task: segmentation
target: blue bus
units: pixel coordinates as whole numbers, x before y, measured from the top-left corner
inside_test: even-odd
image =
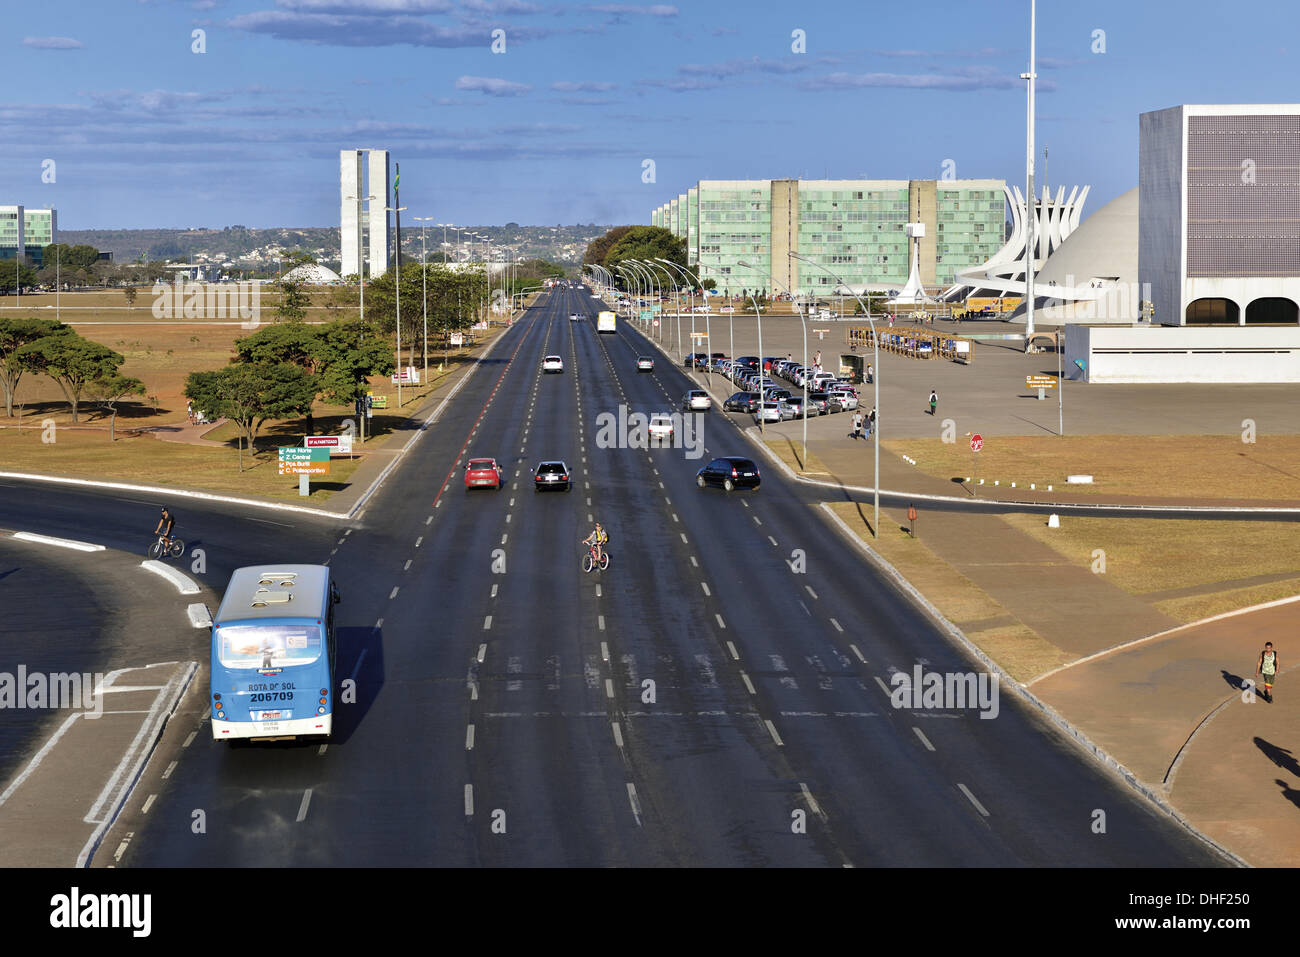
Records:
[[[292,565],[251,566],[234,571],[212,626],[210,694],[212,731],[215,740],[281,740],[299,737],[328,737],[331,733],[335,694],[334,675],[337,651],[334,606],[341,598],[326,565]]]

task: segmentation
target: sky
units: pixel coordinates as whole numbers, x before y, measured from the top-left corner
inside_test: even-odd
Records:
[[[511,0],[46,0],[9,5],[0,47],[8,94],[0,104],[0,202],[58,209],[60,228],[337,226],[339,218],[338,150],[385,147],[400,166],[404,215],[465,224],[648,223],[651,210],[703,179],[832,178],[935,179],[951,168],[958,178],[997,178],[1024,185],[1030,0],[832,0],[558,4]],[[1038,4],[1038,184],[1093,186],[1084,217],[1137,184],[1138,114],[1180,103],[1300,102],[1300,6],[1291,0],[1258,0],[1233,6],[1207,0],[1041,0]]]

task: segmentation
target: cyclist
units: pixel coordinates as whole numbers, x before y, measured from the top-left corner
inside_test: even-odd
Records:
[[[155,535],[161,535],[165,546],[170,546],[171,542],[171,535],[175,522],[175,518],[169,511],[166,506],[162,506],[159,523],[155,531]]]
[[[603,551],[603,546],[607,544],[609,540],[608,534],[606,533],[601,524],[597,522],[593,531],[582,543],[592,547],[594,551],[594,560],[598,564],[602,561]]]

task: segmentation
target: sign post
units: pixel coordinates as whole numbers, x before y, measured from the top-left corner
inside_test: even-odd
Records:
[[[977,433],[972,436],[970,445],[973,455],[974,469],[972,483],[972,493],[976,498],[978,494],[978,452],[982,451],[983,443],[982,435]]]
[[[916,522],[918,515],[917,508],[913,504],[909,506],[908,515],[911,537],[916,538]]]
[[[1026,388],[1033,390],[1037,389],[1037,397],[1041,402],[1045,397],[1045,390],[1053,389],[1058,389],[1058,381],[1056,377],[1040,375],[1027,375],[1025,378]]]
[[[329,474],[330,470],[329,456],[331,451],[326,447],[298,447],[278,447],[279,456],[278,467],[280,475],[299,475],[299,495],[304,496],[309,495],[309,476],[314,474],[319,475]]]

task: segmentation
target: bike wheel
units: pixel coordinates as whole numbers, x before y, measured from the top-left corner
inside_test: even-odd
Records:
[[[594,567],[592,558],[590,554],[586,554],[583,559],[582,566],[585,573],[590,573]]]
[[[159,558],[162,552],[162,547],[161,542],[156,541],[150,545],[147,551],[148,559],[155,560]]]
[[[173,558],[180,558],[184,553],[185,543],[181,540],[177,539],[173,539],[169,548],[169,555]]]
[[[608,569],[610,561],[610,555],[605,551],[602,555],[600,568],[603,570]]]

